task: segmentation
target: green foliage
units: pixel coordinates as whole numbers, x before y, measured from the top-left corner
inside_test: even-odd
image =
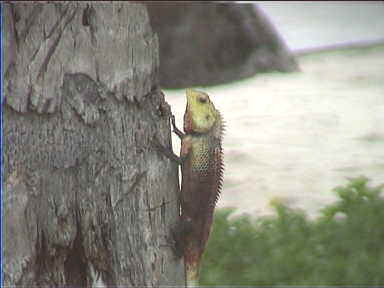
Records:
[[[200,285],[250,285],[255,286],[272,285],[384,285],[384,199],[379,196],[384,186],[368,187],[368,178],[360,177],[349,180],[345,187],[339,187],[334,190],[338,196],[338,201],[324,209],[321,216],[312,221],[308,220],[303,212],[289,208],[280,203],[274,204],[277,215],[272,217],[264,217],[254,220],[247,216],[229,218],[233,210],[229,209],[221,209],[216,211],[212,232],[203,259]]]

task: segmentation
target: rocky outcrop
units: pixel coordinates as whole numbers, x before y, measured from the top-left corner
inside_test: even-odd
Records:
[[[145,2],[148,10],[152,27],[159,37],[160,53],[160,84],[166,88],[180,88],[201,85],[210,85],[228,82],[251,76],[257,73],[269,71],[281,71],[286,72],[298,70],[297,63],[275,28],[266,17],[261,9],[255,4],[250,3],[244,4],[227,3],[187,2],[178,3],[172,2]]]

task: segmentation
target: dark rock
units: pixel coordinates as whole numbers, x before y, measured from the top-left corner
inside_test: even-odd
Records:
[[[180,3],[170,2],[145,2],[147,7],[152,27],[159,37],[160,53],[160,82],[163,88],[182,88],[199,85],[212,85],[232,81],[251,76],[259,72],[274,71],[290,72],[298,69],[297,63],[276,30],[266,17],[261,9],[255,4],[184,2]]]

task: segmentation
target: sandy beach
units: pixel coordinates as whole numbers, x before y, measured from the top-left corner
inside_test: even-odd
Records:
[[[218,109],[222,112],[227,125],[224,143],[226,171],[223,191],[218,207],[237,207],[237,213],[249,213],[253,215],[270,214],[272,210],[269,204],[272,199],[284,202],[291,206],[304,209],[311,216],[315,216],[323,206],[335,200],[335,195],[331,190],[336,186],[345,184],[348,177],[364,175],[370,178],[372,184],[384,183],[384,44],[369,48],[331,51],[302,56],[298,58],[301,71],[296,73],[267,73],[233,83],[212,87],[198,88],[208,93]],[[166,99],[171,106],[179,127],[182,127],[182,119],[186,104],[185,90],[165,90]],[[179,152],[179,140],[173,137],[174,152]]]

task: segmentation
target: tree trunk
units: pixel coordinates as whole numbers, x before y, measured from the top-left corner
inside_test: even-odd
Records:
[[[42,285],[101,286],[125,285],[134,286],[182,285],[184,275],[181,261],[175,259],[169,239],[170,229],[178,219],[177,195],[178,191],[178,170],[176,165],[165,158],[154,149],[151,141],[156,136],[166,146],[170,146],[169,107],[157,85],[158,57],[158,39],[151,31],[146,10],[141,4],[115,2],[111,3],[73,2],[25,3],[3,4],[5,91],[5,102],[3,108],[4,172],[3,203],[3,285],[38,286]]]

